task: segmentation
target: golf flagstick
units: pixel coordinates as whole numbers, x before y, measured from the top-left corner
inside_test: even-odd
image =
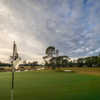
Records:
[[[18,52],[17,51],[17,47],[15,42],[14,40],[13,46],[13,50],[12,63],[12,76],[11,89],[11,100],[14,100],[14,77],[15,67],[18,63],[20,59],[19,58]]]

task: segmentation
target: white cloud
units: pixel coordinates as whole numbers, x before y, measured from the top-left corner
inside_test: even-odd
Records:
[[[100,24],[99,20],[100,14],[96,14],[97,9],[99,9],[100,4],[98,0],[94,2],[93,0],[89,1],[84,5],[82,0],[77,0],[72,2],[71,0],[20,0],[1,0],[0,3],[0,36],[1,34],[0,41],[0,47],[4,50],[0,50],[0,55],[11,55],[10,51],[12,50],[12,40],[16,40],[18,47],[18,49],[23,58],[32,58],[35,56],[39,57],[42,55],[44,55],[44,51],[47,46],[52,45],[56,46],[60,50],[61,54],[66,55],[73,57],[76,57],[89,55],[89,51],[92,55],[95,53],[98,53],[93,51],[99,48],[100,41],[98,38],[100,35],[100,27],[99,29]]]

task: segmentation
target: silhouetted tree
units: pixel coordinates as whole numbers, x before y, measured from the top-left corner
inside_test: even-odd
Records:
[[[55,47],[51,46],[49,46],[46,50],[45,52],[48,57],[53,57],[53,56],[55,53]]]

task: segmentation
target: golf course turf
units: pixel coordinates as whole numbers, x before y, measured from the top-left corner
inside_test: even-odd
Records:
[[[52,71],[44,72],[34,72],[30,71],[32,72],[16,72],[15,75],[15,83],[14,96],[14,100],[100,100],[100,76],[92,75],[81,74],[75,73],[57,72]],[[0,100],[10,100],[10,96],[11,80],[11,73],[9,72],[1,72],[0,75]]]

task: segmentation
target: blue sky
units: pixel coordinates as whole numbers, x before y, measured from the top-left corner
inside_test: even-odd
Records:
[[[9,57],[10,54],[11,56],[12,41],[15,40],[18,45],[18,49],[20,53],[23,58],[30,58],[39,57],[44,55],[45,48],[46,48],[51,45],[51,46],[55,46],[59,50],[61,55],[66,55],[74,58],[87,56],[98,55],[100,52],[100,0],[0,0],[0,36],[1,34],[0,41],[0,54],[1,58],[5,58]]]

